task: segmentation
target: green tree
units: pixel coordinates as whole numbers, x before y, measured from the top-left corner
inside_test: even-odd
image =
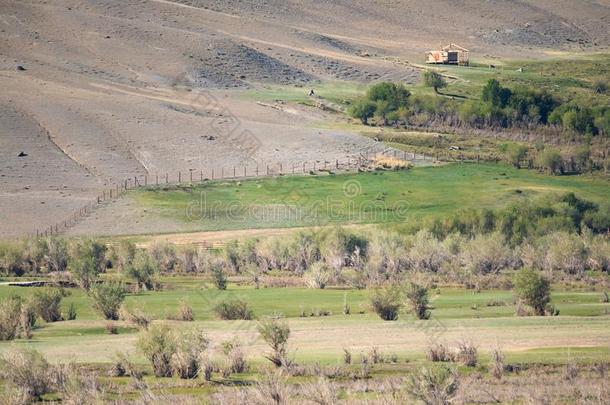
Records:
[[[80,286],[86,290],[89,290],[90,286],[100,273],[104,271],[106,266],[106,246],[94,240],[84,240],[78,241],[72,246],[70,258],[68,262],[68,267],[72,276]]]
[[[151,256],[145,251],[137,251],[134,255],[133,259],[125,265],[124,270],[126,275],[134,280],[135,280],[138,289],[149,290],[154,290],[158,284],[156,278],[159,272],[158,264],[152,260]]]
[[[106,283],[101,283],[91,288],[89,294],[93,301],[93,307],[97,310],[108,320],[117,320],[119,317],[119,310],[124,300],[126,293],[122,285],[116,283],[104,282]]]
[[[359,99],[352,104],[348,110],[348,113],[351,117],[360,119],[363,125],[368,125],[368,120],[374,116],[376,109],[376,104],[366,99]]]
[[[430,315],[429,306],[428,292],[426,288],[422,286],[418,285],[414,283],[409,283],[406,294],[407,299],[413,313],[419,320],[429,319]]]
[[[563,174],[563,159],[560,153],[556,150],[547,148],[542,151],[539,156],[538,161],[539,166],[545,170],[552,174]]]
[[[495,79],[490,79],[486,84],[483,89],[481,98],[484,102],[493,106],[502,108],[507,105],[512,94],[511,90],[507,88],[502,87],[499,82]]]
[[[517,168],[521,168],[521,161],[527,157],[528,148],[526,146],[518,144],[512,144],[507,149],[507,155],[508,159],[513,166]]]
[[[537,315],[544,315],[547,307],[550,301],[550,282],[539,273],[531,269],[521,269],[515,276],[513,282],[515,292],[519,300],[532,307]]]
[[[442,75],[437,72],[428,70],[423,72],[424,85],[428,87],[432,87],[437,94],[439,93],[439,89],[446,87],[447,83]]]

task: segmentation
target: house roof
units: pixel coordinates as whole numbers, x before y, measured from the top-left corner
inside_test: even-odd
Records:
[[[450,45],[442,46],[441,49],[442,51],[457,50],[467,52],[469,52],[469,50],[459,45],[452,43],[448,44]]]

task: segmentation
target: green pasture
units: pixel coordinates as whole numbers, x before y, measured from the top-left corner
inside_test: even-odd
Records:
[[[404,171],[381,171],[364,173],[293,176],[235,181],[208,181],[192,185],[137,189],[127,195],[150,215],[157,215],[184,223],[184,230],[219,230],[347,224],[402,223],[427,217],[454,213],[459,209],[500,207],[510,202],[517,202],[547,194],[573,192],[579,197],[597,202],[604,202],[610,200],[610,188],[606,178],[591,176],[546,176],[530,170],[520,170],[500,164],[457,163],[431,167],[418,167]]]

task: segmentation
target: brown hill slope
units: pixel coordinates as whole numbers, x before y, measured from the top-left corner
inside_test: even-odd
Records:
[[[419,72],[400,61],[421,62],[423,50],[449,40],[471,47],[478,55],[515,56],[540,56],[546,49],[593,50],[608,48],[609,1],[543,1],[460,0],[369,1],[257,0],[249,1],[157,0],[50,0],[46,1],[0,0],[0,143],[0,208],[0,235],[15,235],[55,222],[92,194],[94,189],[139,174],[272,162],[295,163],[305,160],[333,160],[377,145],[352,133],[315,128],[329,117],[323,112],[299,106],[277,110],[241,97],[240,89],[276,84],[301,85],[305,93],[320,80],[347,80],[362,83],[383,79],[414,82]],[[50,190],[65,190],[51,211],[46,194]],[[245,137],[253,141],[247,149],[242,146]],[[29,154],[16,160],[22,150]]]

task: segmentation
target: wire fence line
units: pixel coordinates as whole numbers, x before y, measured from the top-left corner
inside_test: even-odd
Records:
[[[238,166],[179,170],[154,174],[147,174],[127,177],[122,181],[101,190],[97,196],[80,207],[64,219],[44,228],[38,228],[35,232],[27,236],[44,237],[62,234],[85,218],[91,215],[97,208],[106,203],[115,200],[125,193],[136,188],[201,183],[206,181],[246,179],[290,175],[302,175],[310,173],[319,173],[331,171],[354,172],[360,168],[368,166],[380,157],[389,157],[415,163],[461,161],[480,161],[480,155],[467,155],[458,151],[448,151],[444,153],[429,154],[424,152],[399,150],[394,148],[387,148],[379,151],[366,151],[341,159],[292,163],[279,162],[253,166],[244,165]]]

